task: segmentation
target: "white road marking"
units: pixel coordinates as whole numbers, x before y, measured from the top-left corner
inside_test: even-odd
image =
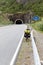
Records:
[[[37,48],[33,37],[33,31],[31,31],[31,37],[32,43],[33,51],[34,59],[35,65],[41,65],[39,56]]]
[[[10,65],[13,65],[15,62],[17,55],[21,45],[24,34],[23,34],[18,46],[16,51],[11,61]]]
[[[42,59],[40,62],[43,63]]]
[[[27,26],[23,24],[24,25],[14,25],[2,27],[0,27],[0,65],[15,65],[18,54],[20,48],[22,43],[21,44],[23,37],[22,35],[24,35],[24,31],[27,27]]]
[[[10,63],[10,65],[15,65],[16,59],[21,46],[24,35],[24,32],[23,34],[20,41],[15,53]],[[26,27],[27,29],[27,26]]]

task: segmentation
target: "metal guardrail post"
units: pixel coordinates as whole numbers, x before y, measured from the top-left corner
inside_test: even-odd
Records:
[[[37,49],[35,42],[33,35],[33,31],[31,31],[31,38],[33,50],[34,60],[35,65],[41,65],[39,55]]]

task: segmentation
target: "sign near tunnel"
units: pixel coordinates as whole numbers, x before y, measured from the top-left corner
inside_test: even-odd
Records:
[[[35,21],[41,20],[40,19],[40,17],[39,16],[35,16],[31,19]]]

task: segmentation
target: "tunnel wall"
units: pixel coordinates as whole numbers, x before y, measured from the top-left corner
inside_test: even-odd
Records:
[[[18,24],[23,24],[23,20],[21,19],[16,19],[15,21],[16,25],[18,21]]]
[[[30,21],[30,14],[28,13],[22,14],[24,13],[15,13],[17,14],[12,14],[11,16],[10,13],[8,17],[9,19],[9,20],[13,22],[14,24],[16,20],[19,19],[23,21],[23,23],[29,23]]]

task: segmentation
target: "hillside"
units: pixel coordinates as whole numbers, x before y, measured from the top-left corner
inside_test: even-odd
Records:
[[[19,4],[16,0],[0,0],[0,12],[7,13],[5,12],[9,13],[22,12],[20,11],[25,12],[31,10],[32,11],[37,15],[43,16],[43,0],[22,0],[22,2],[21,4],[21,0],[20,0]],[[24,4],[24,2],[25,2],[25,3]]]

